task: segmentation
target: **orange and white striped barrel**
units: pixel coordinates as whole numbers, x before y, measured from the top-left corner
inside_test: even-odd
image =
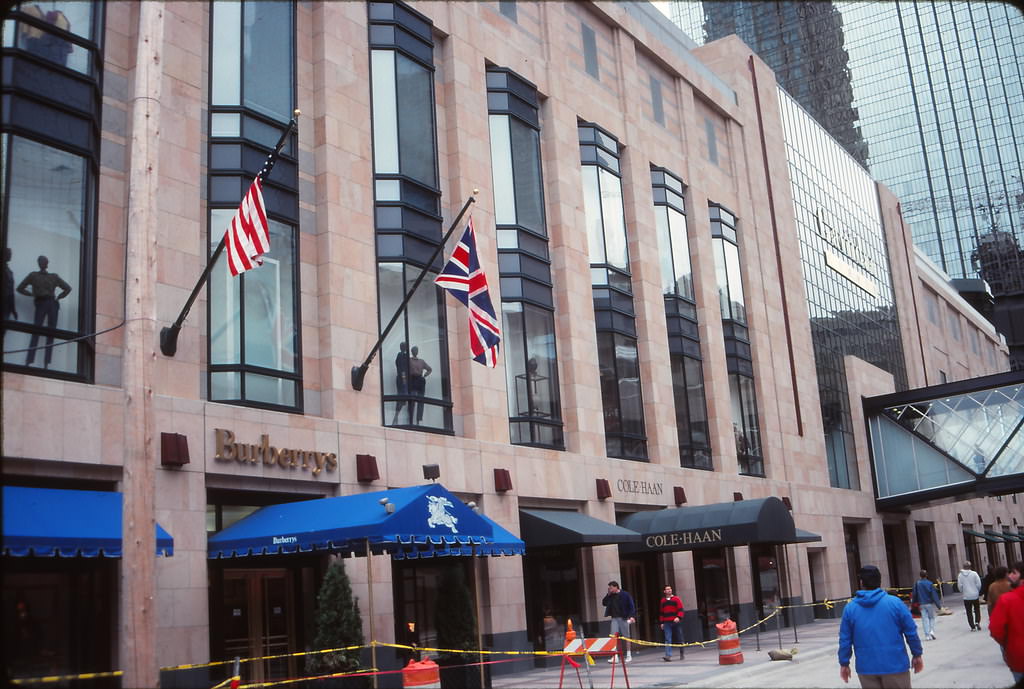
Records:
[[[433,661],[429,659],[425,659],[421,661],[411,661],[402,669],[403,689],[413,688],[418,689],[439,689],[441,685],[439,673],[439,666]]]
[[[727,619],[723,622],[715,625],[719,635],[718,641],[719,649],[719,665],[742,664],[744,661],[740,646],[740,641],[736,623],[730,619]]]

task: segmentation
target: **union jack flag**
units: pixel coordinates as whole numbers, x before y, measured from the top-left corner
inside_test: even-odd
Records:
[[[452,253],[446,265],[435,280],[437,285],[447,290],[457,299],[469,308],[469,321],[470,343],[474,360],[489,367],[496,367],[500,338],[500,329],[490,297],[486,275],[480,267],[472,219],[470,219],[462,237]]]

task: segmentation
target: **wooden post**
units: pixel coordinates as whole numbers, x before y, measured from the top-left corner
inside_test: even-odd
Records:
[[[120,565],[121,590],[118,645],[120,666],[124,671],[122,683],[127,687],[158,687],[159,676],[156,652],[155,489],[157,455],[154,442],[152,368],[155,357],[155,306],[156,246],[160,222],[157,199],[159,183],[159,143],[163,68],[164,2],[156,1],[138,4],[137,50],[132,102],[128,201],[125,334],[123,356],[124,421],[122,559]]]

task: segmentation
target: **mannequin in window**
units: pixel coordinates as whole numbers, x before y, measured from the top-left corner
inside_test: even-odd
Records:
[[[428,363],[418,357],[418,347],[413,345],[408,365],[409,377],[408,382],[410,395],[421,398],[425,396],[426,378],[432,371]],[[412,422],[413,411],[415,407],[415,423],[421,423],[424,411],[424,405],[422,401],[414,401],[410,402],[410,421]]]
[[[396,355],[395,361],[396,371],[396,395],[405,395],[409,394],[408,376],[409,368],[409,362],[408,343],[403,341],[399,346],[399,351]],[[392,421],[392,425],[397,425],[399,414],[406,402],[405,400],[397,400]],[[409,409],[409,423],[412,424],[412,417],[413,411],[411,403]]]
[[[18,316],[15,303],[15,296],[14,276],[9,264],[12,258],[12,249],[6,246],[3,250],[3,258],[4,262],[3,273],[3,283],[2,287],[3,291],[2,299],[3,305],[3,320],[17,320]]]
[[[67,61],[67,56],[73,49],[70,43],[63,38],[23,21],[19,26],[21,37],[21,46],[26,50],[58,64],[65,65]],[[39,19],[64,31],[70,31],[70,22],[62,11],[54,9],[44,12],[37,4],[22,8],[25,14]]]
[[[59,300],[64,299],[73,289],[58,274],[47,272],[48,258],[42,254],[37,260],[40,270],[29,273],[17,287],[17,293],[34,298],[35,311],[33,323],[37,327],[42,326],[45,319],[47,329],[56,329],[59,313]],[[34,332],[31,337],[25,366],[31,366],[34,362],[39,336],[39,332]],[[44,368],[48,368],[52,360],[53,338],[52,332],[46,335],[46,348],[44,358]]]

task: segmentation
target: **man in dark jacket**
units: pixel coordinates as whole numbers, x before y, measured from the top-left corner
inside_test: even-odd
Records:
[[[625,637],[629,637],[629,625],[635,621],[636,607],[632,596],[627,592],[621,589],[618,582],[614,580],[608,583],[608,592],[601,602],[605,607],[605,616],[611,617],[611,634]],[[631,661],[631,650],[627,642],[623,642],[626,646],[626,663]],[[615,662],[616,657],[611,657],[608,662]]]
[[[840,628],[838,658],[840,666],[840,678],[845,682],[849,682],[851,653],[855,653],[858,678],[863,688],[891,689],[906,689],[910,687],[910,666],[916,674],[923,670],[922,646],[914,620],[903,601],[881,589],[881,576],[877,567],[870,565],[860,568],[859,577],[862,588],[844,610]],[[910,647],[912,657],[908,660],[906,646]]]

